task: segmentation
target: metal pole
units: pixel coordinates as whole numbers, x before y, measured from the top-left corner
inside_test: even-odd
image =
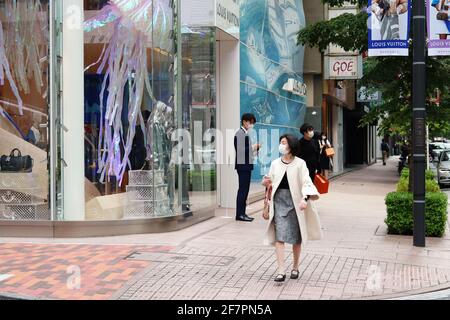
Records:
[[[181,0],[173,0],[174,8],[174,19],[175,37],[174,44],[175,48],[174,57],[175,61],[174,63],[175,67],[174,71],[175,83],[174,93],[175,105],[175,112],[174,112],[176,127],[177,131],[183,129],[182,83],[182,60],[183,56],[182,51],[182,30],[181,11],[182,9]],[[176,174],[178,175],[178,191],[177,195],[179,208],[179,212],[176,214],[183,214],[183,188],[185,188],[185,178],[183,174],[183,162],[179,162],[180,159],[184,159],[180,153],[182,141],[180,137],[178,137],[178,143],[176,147],[179,148],[177,163],[179,164]],[[183,152],[187,152],[185,149]]]
[[[426,44],[425,23],[426,19],[425,14],[425,0],[413,0],[413,20],[412,24],[413,38],[413,70],[412,93],[413,121],[412,136],[413,144],[412,148],[414,189],[413,201],[414,228],[413,245],[417,247],[425,247],[425,186],[426,146],[425,140],[426,122],[425,95],[426,77]]]
[[[429,127],[430,126],[426,125],[426,156],[427,154],[426,161],[426,169],[429,170],[430,170],[430,160],[429,143]]]

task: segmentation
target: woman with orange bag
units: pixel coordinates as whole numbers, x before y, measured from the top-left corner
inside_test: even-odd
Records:
[[[331,157],[328,156],[327,151],[328,148],[332,148],[331,144],[327,137],[327,134],[323,131],[319,140],[320,152],[320,168],[322,176],[327,180],[328,180],[330,167],[331,165]]]

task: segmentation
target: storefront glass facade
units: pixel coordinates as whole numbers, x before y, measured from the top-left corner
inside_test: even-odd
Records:
[[[23,162],[30,156],[34,166],[8,169],[3,164],[0,173],[0,219],[72,221],[122,220],[172,217],[215,208],[218,202],[217,133],[219,118],[217,55],[218,31],[217,27],[177,27],[176,1],[158,0],[107,1],[103,0],[71,0],[80,7],[81,25],[79,36],[63,32],[66,21],[74,18],[65,11],[62,1],[31,0],[5,0],[0,5],[1,32],[0,37],[0,112],[0,155],[8,156],[16,148],[16,156],[20,150]],[[241,77],[240,87],[241,113],[252,112],[257,116],[257,138],[267,149],[260,157],[253,178],[258,180],[270,163],[270,159],[278,154],[270,129],[297,134],[305,112],[305,99],[282,90],[283,84],[290,78],[302,81],[303,48],[295,46],[295,33],[304,23],[302,0],[293,0],[284,2],[244,0],[241,4],[241,32],[240,53]],[[65,151],[76,147],[66,142],[64,121],[77,121],[81,133],[84,122],[84,163],[80,165],[80,179],[73,189],[84,190],[84,209],[68,208],[70,176],[66,174],[74,159],[64,159]],[[67,119],[66,93],[62,85],[71,76],[65,71],[68,39],[78,39],[83,52],[84,76],[74,84],[82,89],[83,104],[80,108],[80,119]],[[82,142],[76,149],[83,149]],[[68,209],[76,211],[68,215]]]
[[[184,165],[186,173],[183,177],[186,181],[185,186],[188,190],[185,196],[190,209],[194,211],[216,206],[217,175],[216,164],[216,149],[215,132],[217,128],[216,77],[215,67],[216,63],[216,55],[215,51],[216,37],[214,28],[202,27],[204,28],[184,28],[182,41],[183,45],[182,94],[182,104],[183,108],[182,117],[182,128],[189,132],[191,147],[189,151],[189,165]]]
[[[86,218],[90,220],[162,217],[176,215],[181,207],[176,196],[177,181],[175,155],[175,144],[172,140],[172,135],[177,128],[174,109],[174,36],[170,34],[174,29],[173,11],[168,0],[127,2],[85,1],[84,23],[85,37],[85,152],[86,202]]]
[[[161,218],[187,214],[216,206],[216,143],[215,34],[215,29],[205,27],[178,34],[176,26],[176,1],[163,0],[129,1],[83,0],[82,4],[84,51],[84,107],[84,181],[85,211],[79,220],[117,220],[143,218]],[[8,0],[0,4],[0,62],[2,66],[0,90],[0,135],[0,154],[7,156],[16,148],[15,155],[30,156],[33,162],[32,168],[8,168],[3,164],[0,173],[0,210],[3,220],[66,220],[64,201],[66,194],[64,187],[64,148],[71,148],[62,137],[65,127],[48,123],[62,123],[63,113],[61,84],[64,71],[60,63],[64,58],[61,44],[64,38],[62,27],[63,7],[59,1],[28,0]],[[181,80],[177,82],[177,46],[181,53]]]
[[[54,8],[47,0],[5,0],[0,3],[0,137],[0,155],[2,155],[0,175],[0,219],[13,220],[51,220],[50,193],[50,185],[54,186],[49,155],[51,149],[50,136],[50,103],[53,93],[50,89],[54,70],[49,64],[53,61],[51,45],[57,46],[52,38],[54,34],[50,21]]]

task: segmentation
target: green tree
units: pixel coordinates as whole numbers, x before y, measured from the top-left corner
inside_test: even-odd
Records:
[[[379,133],[385,135],[400,135],[409,137],[411,132],[411,117],[412,51],[408,57],[373,57],[364,59],[364,76],[359,83],[372,90],[382,91],[383,101],[373,106],[370,111],[362,120],[361,125],[380,121]],[[318,47],[322,52],[331,44],[339,46],[348,51],[357,51],[362,53],[368,50],[368,40],[367,23],[369,17],[367,11],[368,0],[350,0],[352,4],[357,4],[361,11],[356,14],[347,13],[327,21],[321,21],[298,31],[298,44],[307,45],[311,47]],[[450,92],[448,84],[448,77],[450,70],[450,59],[445,57],[427,57],[427,121],[430,131],[430,136],[448,136],[450,132]],[[322,2],[334,6],[340,6],[344,5],[344,0],[322,0]],[[437,99],[437,88],[440,92],[440,100]]]

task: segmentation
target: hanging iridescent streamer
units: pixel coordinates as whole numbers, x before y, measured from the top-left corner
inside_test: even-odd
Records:
[[[23,106],[23,102],[19,93],[19,91],[16,85],[11,72],[11,67],[8,60],[6,53],[4,37],[3,28],[2,22],[0,20],[0,86],[5,86],[5,80],[7,79],[15,97],[17,98],[20,115],[24,114],[22,108]],[[4,111],[3,110],[0,106],[0,111]],[[4,116],[3,112],[0,113]]]
[[[11,71],[20,91],[26,94],[30,94],[31,90],[30,85],[30,81],[34,81],[35,87],[42,97],[46,98],[48,93],[48,81],[44,81],[44,73],[48,68],[49,31],[48,20],[48,12],[44,11],[42,6],[40,0],[6,0],[4,8],[6,18],[8,23],[4,39],[6,51],[6,55],[10,63]]]
[[[141,107],[145,91],[156,103],[149,78],[147,54],[147,48],[157,43],[160,48],[164,49],[169,42],[168,27],[166,18],[166,11],[164,5],[168,6],[168,1],[138,0],[113,0],[93,18],[85,21],[84,29],[87,33],[106,27],[113,27],[113,32],[107,46],[103,51],[100,58],[101,63],[97,71],[98,75],[104,73],[104,78],[100,95],[101,115],[99,145],[98,150],[100,181],[104,183],[106,175],[116,176],[120,185],[129,161],[136,125],[138,121],[145,137],[146,137],[145,126],[141,111]],[[128,127],[125,131],[122,121],[125,91],[128,87]],[[105,92],[108,92],[106,101],[104,101]],[[103,106],[105,106],[105,114],[103,114]]]

